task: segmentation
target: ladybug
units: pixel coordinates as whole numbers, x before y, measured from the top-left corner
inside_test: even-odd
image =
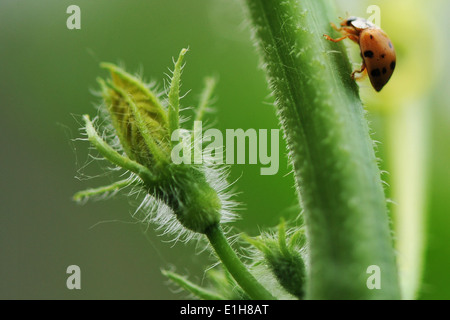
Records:
[[[338,42],[348,38],[358,44],[363,61],[360,69],[352,72],[351,77],[355,80],[355,74],[364,72],[367,69],[371,83],[375,90],[379,92],[389,80],[396,66],[396,54],[392,42],[382,29],[365,19],[357,17],[350,17],[341,21],[340,28],[331,23],[332,28],[344,35],[341,38],[334,39],[324,33],[324,37],[329,41]]]

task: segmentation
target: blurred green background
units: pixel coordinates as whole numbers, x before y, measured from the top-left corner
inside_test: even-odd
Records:
[[[241,128],[270,129],[279,127],[267,87],[240,3],[235,0],[180,0],[148,1],[128,0],[64,1],[0,0],[0,121],[2,154],[1,158],[0,229],[0,299],[177,299],[187,297],[168,286],[159,269],[170,267],[198,282],[203,282],[203,268],[212,264],[207,254],[195,255],[200,249],[191,244],[173,244],[158,236],[152,228],[138,224],[131,216],[136,207],[122,194],[106,201],[90,202],[82,206],[75,204],[70,197],[78,190],[107,183],[113,178],[101,167],[106,163],[88,163],[88,143],[73,140],[80,137],[80,115],[87,113],[95,116],[98,99],[90,92],[96,89],[96,77],[107,75],[98,65],[100,61],[123,62],[131,73],[142,70],[146,79],[158,81],[162,86],[173,58],[184,47],[190,47],[183,75],[183,92],[191,91],[182,101],[184,106],[195,106],[205,76],[216,75],[219,79],[216,95],[217,112],[209,117],[220,130]],[[427,241],[423,284],[419,298],[425,299],[450,299],[450,293],[450,112],[449,63],[445,53],[449,50],[449,25],[450,3],[444,0],[418,1],[401,1],[404,6],[375,1],[337,1],[341,17],[347,13],[367,17],[366,8],[371,3],[381,7],[382,26],[392,37],[398,53],[398,69],[382,94],[374,95],[367,81],[361,83],[361,95],[367,105],[375,139],[381,142],[378,148],[382,166],[389,171],[395,155],[388,149],[393,138],[390,126],[397,127],[390,110],[419,101],[425,115],[420,138],[406,139],[425,161],[419,162],[420,179],[412,182],[419,185],[426,220],[424,224]],[[275,176],[259,176],[259,165],[233,165],[230,180],[236,180],[237,200],[243,203],[242,219],[235,224],[237,229],[256,236],[262,228],[275,226],[281,217],[294,218],[299,212],[292,178],[285,154],[285,144],[280,142],[280,171]],[[80,266],[82,290],[66,289],[66,267],[73,264]],[[75,4],[81,7],[81,30],[66,29],[67,6]],[[96,178],[80,180],[81,173]]]

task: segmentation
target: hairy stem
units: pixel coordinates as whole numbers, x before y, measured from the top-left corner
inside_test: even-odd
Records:
[[[109,185],[96,188],[92,188],[77,192],[73,197],[73,200],[78,201],[95,196],[104,195],[105,195],[116,192],[122,188],[123,188],[133,183],[131,182],[129,178],[122,180],[113,183]]]
[[[265,65],[269,83],[275,95],[278,115],[285,133],[299,197],[304,212],[310,251],[309,256],[309,276],[307,298],[315,299],[400,299],[397,271],[390,233],[384,193],[363,107],[359,98],[356,85],[350,78],[351,69],[342,44],[331,43],[323,38],[323,33],[332,34],[330,22],[337,19],[331,1],[321,0],[246,0],[247,5],[254,28],[254,36]],[[370,290],[366,284],[369,276],[367,270],[372,264],[380,267],[381,289]]]
[[[212,94],[216,85],[216,79],[212,77],[209,77],[205,79],[205,87],[201,95],[199,105],[196,110],[195,120],[193,121],[202,121],[205,113],[210,104]]]
[[[248,270],[238,257],[229,244],[219,225],[209,228],[206,234],[210,242],[216,253],[224,265],[236,281],[241,287],[252,299],[259,300],[271,300],[275,299],[254,277]]]
[[[183,277],[175,273],[163,269],[162,273],[172,281],[187,291],[190,292],[201,299],[206,300],[225,300],[225,298],[213,292],[211,292],[189,281]]]

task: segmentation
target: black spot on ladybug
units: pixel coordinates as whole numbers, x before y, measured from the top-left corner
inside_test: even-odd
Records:
[[[373,35],[370,35],[370,39],[373,39]]]
[[[392,46],[392,42],[391,44],[390,40],[388,44],[391,49],[394,48]]]
[[[386,74],[387,70],[385,67],[383,67],[382,72],[384,74]]]
[[[364,52],[364,57],[372,58],[374,55],[373,51],[369,50],[368,50]]]
[[[381,54],[381,58],[384,59],[385,58],[385,54]]]
[[[378,69],[375,69],[371,71],[371,75],[374,77],[379,77],[381,74],[380,69],[376,68]]]
[[[395,61],[392,61],[390,65],[390,69],[393,70],[395,69],[396,63]]]

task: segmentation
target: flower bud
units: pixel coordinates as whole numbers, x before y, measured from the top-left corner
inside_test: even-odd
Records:
[[[123,150],[128,158],[122,156],[105,143],[96,132],[87,115],[86,131],[91,142],[108,160],[125,169],[130,170],[141,178],[146,193],[151,194],[150,201],[155,201],[157,207],[162,202],[170,208],[178,220],[186,229],[199,233],[206,233],[209,228],[218,224],[221,220],[222,202],[219,193],[210,183],[207,178],[213,168],[207,168],[202,164],[177,164],[171,161],[171,153],[174,146],[170,138],[173,132],[179,128],[179,91],[183,56],[188,51],[183,49],[176,63],[168,96],[168,106],[163,106],[155,94],[139,79],[131,75],[115,65],[107,63],[101,63],[102,67],[110,71],[112,79],[104,80],[100,79],[101,93],[111,121]],[[164,224],[169,220],[160,219]]]
[[[167,114],[155,94],[151,91],[138,79],[127,73],[115,65],[107,63],[102,63],[101,66],[109,70],[111,74],[111,79],[107,81],[99,80],[102,90],[102,95],[113,125],[125,152],[129,158],[149,168],[161,163],[168,163],[170,154],[170,139],[169,135]]]
[[[287,292],[300,299],[304,299],[306,276],[306,270],[304,261],[300,252],[300,248],[304,243],[303,230],[301,229],[291,236],[289,243],[286,243],[285,225],[282,221],[279,226],[279,230],[278,235],[273,237],[267,236],[256,239],[245,237],[248,242],[252,244],[263,253],[266,263],[273,273],[279,283]]]

